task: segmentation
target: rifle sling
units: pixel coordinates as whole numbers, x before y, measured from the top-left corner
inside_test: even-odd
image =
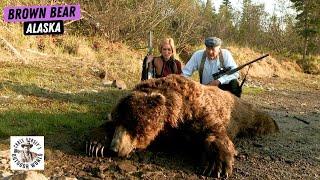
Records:
[[[204,51],[202,57],[199,69],[199,74],[200,82],[202,85],[202,76],[205,62],[206,58],[206,51]]]
[[[156,71],[154,62],[155,58],[152,60],[152,78],[155,78],[156,76]]]
[[[242,89],[242,85],[243,86],[245,82],[249,71],[251,67],[252,66],[249,66],[245,75],[239,87],[241,88],[239,89]]]
[[[224,58],[222,54],[222,50],[220,48],[219,50],[219,55],[220,67],[224,69],[225,69],[224,60]]]

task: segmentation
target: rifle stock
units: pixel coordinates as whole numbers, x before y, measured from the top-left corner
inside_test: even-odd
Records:
[[[148,55],[151,55],[152,53],[153,48],[152,45],[152,32],[151,30],[148,34],[148,49],[147,54],[144,59],[143,61],[142,68],[141,81],[146,80],[148,79],[148,75],[147,60]]]
[[[238,67],[234,69],[230,69],[230,67],[225,70],[219,71],[219,72],[212,75],[214,80],[216,80],[225,75],[230,75],[240,70],[246,66],[258,61],[270,55],[268,54],[266,54],[256,59],[242,65],[241,65]]]

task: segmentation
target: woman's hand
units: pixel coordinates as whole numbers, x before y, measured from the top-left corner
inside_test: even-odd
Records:
[[[147,60],[147,64],[151,62],[152,62],[152,61],[154,58],[154,56],[152,55],[148,55]]]

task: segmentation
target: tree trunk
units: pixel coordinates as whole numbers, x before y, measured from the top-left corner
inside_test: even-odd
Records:
[[[305,64],[306,62],[306,57],[308,53],[308,37],[304,37],[303,53],[303,59],[302,59]]]

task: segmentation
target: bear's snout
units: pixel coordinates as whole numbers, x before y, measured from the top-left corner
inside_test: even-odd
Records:
[[[134,144],[132,138],[126,129],[122,126],[117,126],[112,141],[110,145],[110,150],[116,153],[117,155],[121,157],[125,157],[129,155],[132,151],[134,148]]]

